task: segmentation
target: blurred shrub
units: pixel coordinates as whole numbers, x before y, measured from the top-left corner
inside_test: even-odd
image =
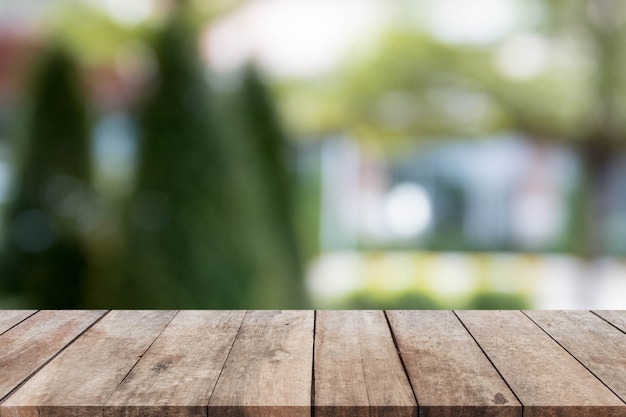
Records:
[[[82,237],[83,231],[88,225],[92,195],[90,189],[90,161],[85,97],[77,67],[72,57],[58,44],[44,53],[33,80],[30,111],[25,120],[24,134],[16,145],[19,163],[16,171],[12,195],[6,209],[4,241],[0,258],[0,283],[5,294],[21,297],[25,306],[41,308],[70,308],[80,306],[87,265],[87,254]]]
[[[468,303],[467,309],[486,310],[497,310],[526,309],[530,308],[530,300],[521,295],[506,293],[500,293],[490,292],[488,293],[480,293],[474,296]]]
[[[380,294],[368,292],[360,292],[354,294],[336,305],[332,308],[361,309],[386,309],[409,310],[452,309],[490,310],[511,309],[526,309],[530,308],[530,301],[525,297],[520,295],[500,293],[478,293],[467,300],[447,301],[422,293],[406,293],[398,295]]]
[[[352,309],[361,309],[368,310],[385,309],[418,310],[424,310],[439,309],[444,308],[435,300],[426,294],[420,293],[407,293],[395,296],[382,296],[363,292],[354,294],[341,303],[337,308]]]
[[[235,181],[235,188],[241,224],[254,257],[258,281],[263,283],[263,289],[251,303],[260,306],[267,305],[271,299],[275,305],[284,306],[288,297],[291,307],[303,308],[307,305],[303,282],[303,271],[299,246],[296,235],[294,213],[295,208],[294,199],[295,183],[292,163],[295,158],[281,126],[273,105],[272,98],[256,70],[250,64],[240,74],[234,87],[215,96],[215,108],[219,121],[218,127],[221,133],[225,137]]]
[[[125,240],[118,281],[109,283],[107,304],[119,307],[148,308],[283,308],[298,306],[287,247],[276,240],[282,237],[278,221],[284,217],[275,212],[273,185],[274,180],[260,151],[265,148],[257,132],[265,131],[244,113],[233,113],[234,107],[209,92],[206,76],[195,52],[195,37],[182,16],[176,13],[155,39],[154,47],[159,71],[153,88],[138,113],[139,155],[136,187],[127,213]],[[261,111],[253,106],[248,112]],[[281,161],[270,161],[280,167]]]

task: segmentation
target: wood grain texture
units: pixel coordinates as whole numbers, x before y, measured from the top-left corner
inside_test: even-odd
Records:
[[[622,310],[618,311],[619,310],[597,310],[593,312],[607,321],[622,331],[626,333],[626,311]]]
[[[626,335],[599,317],[588,311],[526,311],[527,315],[606,385],[624,401],[626,397]]]
[[[496,370],[452,311],[388,311],[387,316],[412,385],[419,404],[419,415],[426,417],[522,417],[522,407]]]
[[[2,334],[17,324],[34,314],[38,310],[0,310],[0,335]]]
[[[120,385],[106,404],[104,417],[122,416],[129,417],[156,417],[160,416],[193,417],[207,415],[207,405],[245,315],[245,311],[180,311]]]
[[[271,417],[309,417],[311,413],[311,400],[314,311],[248,311],[246,315],[227,361],[209,402],[208,415],[223,417]]]
[[[93,417],[102,415],[102,407],[135,364],[174,316],[176,312],[168,311],[112,311],[92,327],[9,397],[0,407],[0,417]]]
[[[520,416],[520,400],[524,417],[606,417],[626,416],[626,312],[618,311],[457,311],[388,311],[386,317],[383,311],[319,311],[295,311],[40,311],[33,314],[0,311],[0,322],[8,326],[0,338],[0,417],[158,417],[406,417],[427,417]]]
[[[577,361],[520,311],[458,311],[457,314],[502,375],[508,384],[524,406],[524,416],[539,417],[626,416],[626,409],[623,402]]]
[[[315,344],[315,389],[314,404],[316,417],[353,417],[366,416],[405,417],[417,415],[417,406],[413,393],[392,339],[386,319],[382,311],[319,311],[317,314]]]
[[[30,376],[105,313],[104,311],[41,311],[7,331],[0,336],[0,400]]]

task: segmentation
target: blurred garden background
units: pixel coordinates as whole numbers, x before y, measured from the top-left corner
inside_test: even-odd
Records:
[[[626,37],[626,2],[615,0],[3,0],[0,9],[0,308],[403,308],[626,308]]]

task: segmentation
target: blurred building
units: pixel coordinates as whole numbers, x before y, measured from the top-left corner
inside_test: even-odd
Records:
[[[571,215],[569,201],[576,191],[579,173],[577,160],[571,151],[553,146],[538,145],[521,137],[512,135],[478,140],[456,140],[430,146],[421,146],[405,155],[388,158],[359,147],[356,142],[345,138],[328,140],[321,148],[322,200],[321,243],[323,249],[388,248],[489,251],[559,251],[564,249],[561,245],[567,236]]]

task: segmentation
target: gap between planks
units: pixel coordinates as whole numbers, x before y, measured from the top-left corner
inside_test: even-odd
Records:
[[[417,413],[419,416],[420,410],[420,406],[413,383],[408,372],[406,364],[400,352],[395,334],[393,328],[390,323],[388,315],[388,310],[384,310],[383,313],[395,348],[406,377],[414,397],[417,408]]]
[[[485,352],[524,405],[524,416],[588,416],[593,411],[596,415],[611,416],[626,416],[626,410],[623,401],[610,390],[593,374],[525,314],[520,311],[458,311],[458,316]],[[553,311],[554,317],[558,317],[561,312]]]
[[[1,404],[35,375],[105,317],[111,311],[106,311],[98,318],[53,355],[42,365],[38,368],[0,400]],[[417,406],[415,411],[420,415],[420,407],[416,391],[413,385],[404,359],[401,353],[396,335],[389,319],[388,310],[383,310],[382,312],[397,356],[409,384]],[[316,365],[315,348],[318,329],[318,311],[313,309],[313,346],[311,360],[312,367],[311,372],[311,392],[310,411],[311,417],[315,417],[316,411],[316,404],[315,400],[316,384],[315,369]],[[456,311],[451,311],[491,365],[519,402],[525,415],[524,405],[513,388],[475,337],[458,315]],[[525,311],[519,311],[522,315],[537,327],[549,338],[557,344],[565,352],[574,359],[601,383],[605,386],[623,402],[624,402],[604,381],[575,356],[531,317]],[[178,310],[127,373],[120,383],[120,386],[137,365],[142,356],[146,353],[159,337],[170,325],[179,312]],[[248,312],[246,311],[231,345],[224,364],[228,362],[234,346],[239,337],[245,318]],[[605,318],[595,312],[590,312],[623,333],[626,332]],[[223,365],[216,382],[215,386],[219,385],[224,369]],[[27,320],[37,314],[35,312],[10,328],[12,328]],[[207,415],[210,415],[209,410],[207,403]],[[214,393],[212,391],[209,403]]]
[[[452,312],[465,330],[470,336],[476,345],[480,349],[482,353],[496,371],[502,380],[509,389],[521,406],[522,416],[524,415],[524,405],[518,396],[515,391],[501,373],[499,369],[497,368],[492,360],[469,330],[465,324],[458,316],[456,310],[452,310]]]
[[[119,383],[117,387],[113,390],[103,403],[103,416],[105,412],[104,410],[107,404],[118,390],[120,386],[124,384],[129,376],[137,366],[141,360],[159,338],[172,322],[174,318],[178,316],[180,310],[176,310],[173,315],[167,323],[161,330],[154,340],[151,342],[142,354],[140,354],[137,360],[128,371],[124,377]]]
[[[235,343],[239,336],[245,320],[247,315],[248,315],[248,311],[245,311],[237,330],[235,337],[233,339],[221,369],[215,383],[215,388],[219,383],[224,371],[224,368],[229,359],[234,347]],[[208,410],[211,399],[215,392],[214,388],[207,401],[206,407],[207,417],[208,415]]]
[[[0,336],[5,333],[9,331],[23,322],[41,310],[10,310],[9,317],[0,318]]]
[[[101,316],[96,319],[61,348],[42,364],[33,371],[23,380],[0,399],[0,406],[18,390],[43,369],[52,361],[86,333],[88,331],[106,316],[112,310],[106,310]],[[37,310],[36,312],[30,315],[23,320],[13,326],[5,332],[3,334],[14,328],[20,324],[33,317],[37,314],[46,310]]]
[[[599,363],[589,355],[589,351],[584,348],[588,343],[577,346],[566,338],[563,338],[563,333],[559,334],[558,330],[550,329],[550,320],[547,321],[543,311],[521,311],[549,337],[593,375],[600,382],[625,404],[626,395],[624,378],[619,378],[617,382],[611,375],[607,375],[606,368],[598,367]],[[569,315],[574,315],[580,319],[576,325],[576,330],[571,325],[569,330],[588,338],[603,339],[605,343],[601,346],[597,346],[595,350],[603,350],[604,358],[612,358],[623,361],[626,356],[622,349],[610,349],[612,341],[621,345],[626,340],[615,340],[617,335],[622,336],[618,339],[625,339],[623,330],[591,311],[563,311],[552,317],[556,320],[560,316],[567,320]],[[610,329],[620,333],[609,332],[602,335],[593,334],[603,326],[593,326],[593,333],[588,326],[583,325],[590,320],[603,324],[606,330]]]

